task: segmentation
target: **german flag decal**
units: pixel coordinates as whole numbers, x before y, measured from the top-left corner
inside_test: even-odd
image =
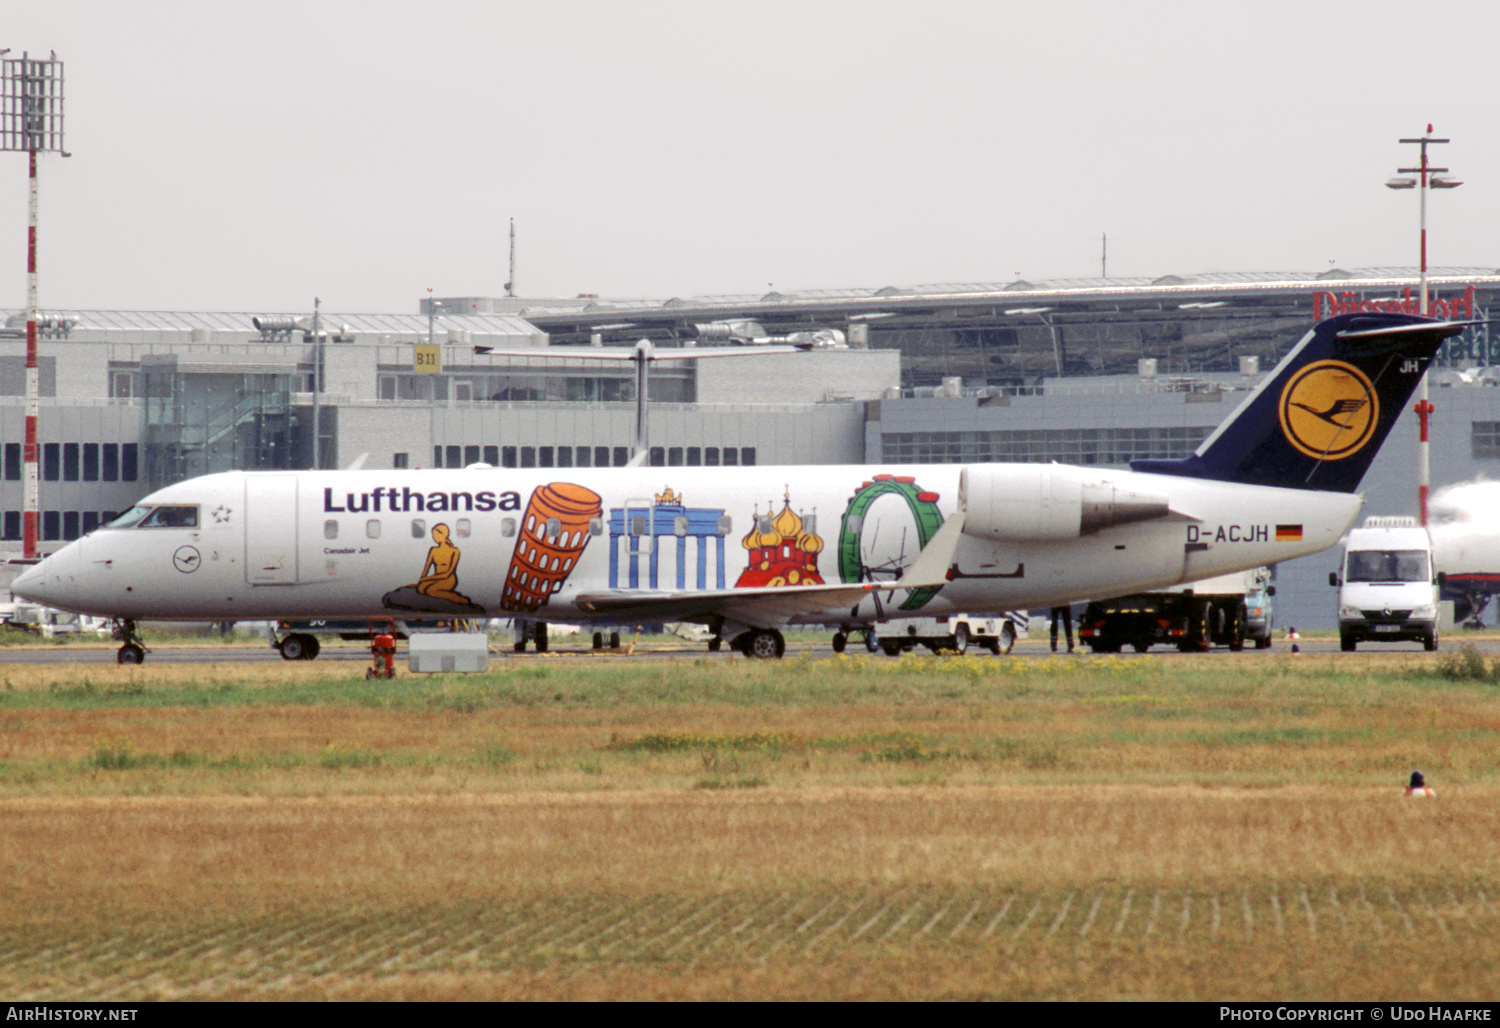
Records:
[[[1299,524],[1280,524],[1276,525],[1275,539],[1279,542],[1286,542],[1301,541],[1303,537],[1303,526]]]

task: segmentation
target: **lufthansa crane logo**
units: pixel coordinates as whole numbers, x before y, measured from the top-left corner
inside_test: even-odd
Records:
[[[189,574],[194,572],[201,566],[201,557],[199,551],[194,547],[185,545],[178,548],[172,557],[174,566],[180,573]]]
[[[1367,376],[1356,367],[1340,361],[1325,360],[1312,363],[1294,375],[1282,392],[1279,405],[1280,425],[1288,441],[1303,454],[1318,460],[1340,460],[1361,450],[1372,439],[1379,415],[1378,396]]]

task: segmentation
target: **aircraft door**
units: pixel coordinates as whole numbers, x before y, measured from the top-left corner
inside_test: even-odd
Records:
[[[245,566],[247,583],[254,585],[294,585],[297,581],[297,505],[298,483],[295,475],[250,475],[245,480]]]

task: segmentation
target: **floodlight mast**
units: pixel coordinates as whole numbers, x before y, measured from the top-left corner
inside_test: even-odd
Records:
[[[29,167],[27,260],[26,399],[24,458],[23,558],[35,561],[38,557],[38,528],[40,491],[38,425],[39,403],[39,370],[37,348],[38,293],[37,288],[38,188],[38,152],[56,152],[69,156],[63,148],[63,65],[54,52],[46,59],[31,59],[28,54],[3,61],[3,92],[0,96],[0,151],[28,153]]]
[[[1422,137],[1400,139],[1399,143],[1420,145],[1420,166],[1397,169],[1400,175],[1418,174],[1419,179],[1395,178],[1387,181],[1387,187],[1393,189],[1418,188],[1420,196],[1419,314],[1425,317],[1429,315],[1426,214],[1428,189],[1454,189],[1462,182],[1439,177],[1450,169],[1429,166],[1427,149],[1430,144],[1447,144],[1449,139],[1432,137],[1433,126],[1429,123]],[[1428,504],[1430,487],[1429,432],[1429,419],[1435,408],[1429,401],[1427,374],[1423,374],[1417,389],[1417,401],[1414,408],[1419,420],[1418,475],[1418,494],[1420,522],[1424,527],[1428,525]]]

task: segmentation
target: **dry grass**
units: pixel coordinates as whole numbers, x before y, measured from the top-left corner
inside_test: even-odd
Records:
[[[831,998],[1494,998],[1499,960],[1500,784],[1493,744],[1500,694],[1490,683],[1442,681],[1421,658],[1359,655],[1345,660],[996,661],[796,661],[772,669],[742,661],[506,669],[485,679],[405,679],[373,690],[334,666],[87,669],[0,667],[0,991],[15,998]],[[1419,763],[1443,795],[1435,802],[1400,801],[1401,777]]]
[[[24,997],[323,996],[399,997],[700,996],[1303,997],[1393,995],[1388,970],[1424,949],[1442,954],[1425,977],[1399,982],[1407,997],[1494,998],[1497,804],[1492,793],[1426,805],[1312,789],[1259,793],[1067,788],[844,790],[314,799],[205,797],[6,801],[0,857],[10,872],[0,909],[0,989]]]

